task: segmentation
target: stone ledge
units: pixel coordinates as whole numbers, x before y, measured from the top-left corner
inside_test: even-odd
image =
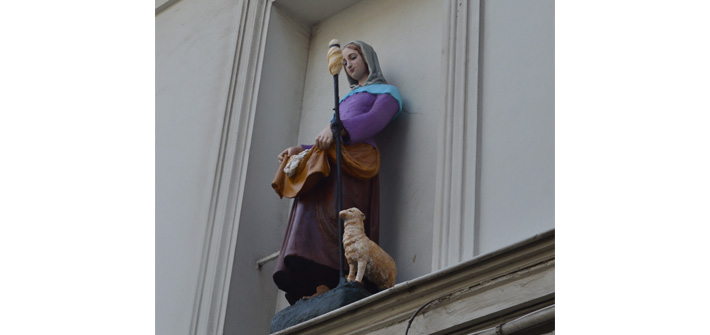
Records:
[[[528,312],[554,304],[554,229],[520,242],[459,264],[398,285],[347,306],[278,332],[273,335],[298,334],[405,334],[408,327],[411,334],[438,334],[469,333],[509,321]]]

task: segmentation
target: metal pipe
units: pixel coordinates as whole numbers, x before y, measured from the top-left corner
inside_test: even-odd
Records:
[[[278,258],[280,251],[278,251],[266,257],[257,260],[257,267],[260,269],[266,264]]]

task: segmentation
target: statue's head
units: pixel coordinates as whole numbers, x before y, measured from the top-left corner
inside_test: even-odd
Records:
[[[352,207],[352,208],[340,211],[339,215],[345,222],[349,222],[354,221],[362,223],[366,217],[365,216],[358,208],[354,207]]]
[[[351,42],[351,43],[345,46],[342,51],[343,59],[343,66],[350,82],[354,82],[363,87],[370,73],[368,64],[363,55],[362,48],[358,45]]]
[[[360,58],[363,62],[366,70],[364,78],[358,76],[359,79],[356,79],[352,76],[356,75],[348,71],[348,64],[344,63],[347,76],[351,89],[354,89],[358,87],[378,83],[386,84],[387,83],[381,71],[377,55],[372,47],[367,43],[360,41],[353,41],[346,44],[343,48],[343,52],[344,62],[348,62],[346,58],[346,52],[348,56]]]

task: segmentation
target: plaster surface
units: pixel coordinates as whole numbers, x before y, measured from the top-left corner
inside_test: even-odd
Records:
[[[303,80],[306,69],[310,29],[292,19],[277,8],[273,8],[270,15],[259,89],[246,177],[246,181],[231,279],[224,329],[224,334],[261,334],[267,332],[275,309],[277,289],[272,279],[275,261],[260,269],[256,265],[257,260],[279,250],[287,224],[291,201],[279,198],[270,185],[278,166],[277,155],[285,148],[294,144],[298,130],[296,126],[300,120]]]
[[[327,1],[317,0],[276,0],[273,6],[281,8],[291,16],[299,18],[299,21],[308,26],[313,26],[327,19],[337,13],[346,9],[361,0],[331,0]]]
[[[547,230],[554,228],[554,1],[550,0],[527,2],[504,0],[483,2],[483,29],[481,63],[481,154],[479,252],[484,253]]]
[[[236,36],[235,19],[239,1],[214,1],[190,0],[177,3],[156,16],[156,108],[155,112],[156,122],[156,186],[155,256],[156,264],[156,335],[188,334],[192,317],[206,230],[211,195],[228,90],[231,65],[233,60]]]
[[[285,230],[290,200],[279,200],[269,185],[275,171],[277,153],[291,145],[312,143],[317,133],[328,124],[333,111],[332,80],[328,72],[326,56],[329,40],[335,37],[344,43],[358,38],[375,47],[386,79],[401,90],[405,111],[376,138],[382,154],[381,183],[381,245],[397,262],[399,283],[430,274],[438,131],[444,102],[442,58],[442,38],[445,25],[442,2],[421,0],[363,0],[309,28],[306,19],[274,10],[271,15],[247,167],[244,199],[239,222],[224,334],[264,332],[275,309],[276,288],[271,280],[272,262],[259,271],[255,261],[278,250]],[[183,0],[175,3],[156,15],[156,334],[189,334],[214,179],[235,48],[242,1]],[[476,234],[469,239],[478,246],[477,254],[493,251],[554,227],[554,1],[548,0],[527,3],[505,0],[482,1],[479,94],[479,106],[467,106],[467,114],[480,108],[480,143],[468,139],[465,145],[480,146],[479,215]],[[340,77],[340,97],[350,91],[344,73]],[[466,214],[477,204],[465,203]]]

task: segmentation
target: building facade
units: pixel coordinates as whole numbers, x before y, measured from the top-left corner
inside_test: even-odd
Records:
[[[440,287],[432,292],[445,294],[485,283],[487,279],[473,275],[492,259],[507,259],[513,249],[531,261],[524,266],[490,269],[504,278],[536,276],[540,290],[506,307],[478,317],[462,309],[471,319],[462,318],[459,327],[427,329],[415,319],[411,325],[423,331],[452,333],[481,330],[497,321],[517,318],[534,308],[554,305],[554,1],[381,0],[341,1],[313,0],[156,0],[156,334],[268,334],[270,319],[285,303],[271,279],[273,264],[267,257],[280,249],[291,201],[279,199],[269,185],[278,166],[276,155],[288,146],[310,143],[332,116],[332,78],[328,71],[326,55],[330,39],[367,41],[377,52],[385,77],[402,92],[404,111],[376,138],[382,155],[381,180],[381,246],[397,261],[399,288],[363,303],[373,307],[404,292],[402,287]],[[475,282],[448,282],[454,273],[470,273]],[[340,96],[348,93],[347,79],[340,76]],[[475,299],[462,305],[472,304],[483,296],[468,293],[455,296]],[[424,309],[418,315],[437,318],[436,309]],[[405,309],[393,317],[400,321],[411,310]],[[432,296],[422,294],[412,307]],[[534,247],[544,239],[544,249]]]

